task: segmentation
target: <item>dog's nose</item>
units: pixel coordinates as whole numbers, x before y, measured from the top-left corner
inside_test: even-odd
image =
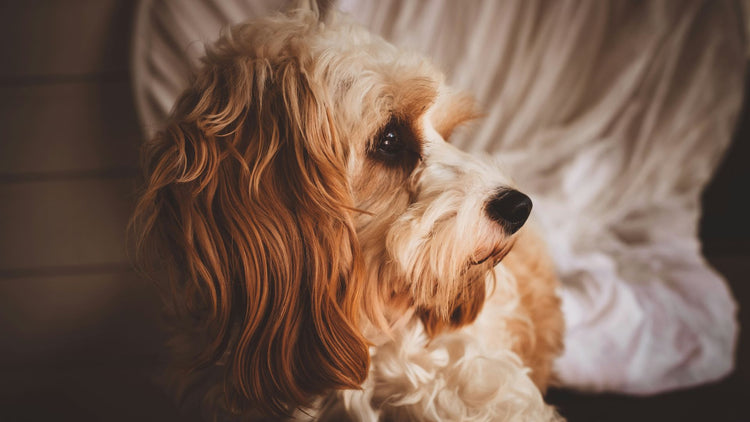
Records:
[[[495,221],[502,225],[510,235],[518,231],[526,221],[532,209],[532,202],[528,196],[516,190],[503,190],[489,201],[486,206],[486,211],[490,219]]]

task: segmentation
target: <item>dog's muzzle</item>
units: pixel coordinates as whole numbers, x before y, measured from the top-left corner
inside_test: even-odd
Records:
[[[516,190],[502,190],[486,204],[485,210],[490,219],[502,225],[506,232],[510,235],[518,231],[526,221],[532,209],[532,201],[528,196]]]

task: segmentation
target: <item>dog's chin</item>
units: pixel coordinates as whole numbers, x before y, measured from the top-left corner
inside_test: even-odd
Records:
[[[467,260],[466,271],[475,267],[486,267],[493,268],[501,262],[505,256],[509,253],[513,246],[514,241],[510,241],[493,245],[489,247],[479,249]]]
[[[429,303],[422,303],[417,306],[417,313],[420,317],[427,333],[431,337],[445,331],[449,331],[471,323],[476,319],[484,304],[488,283],[494,283],[494,267],[505,254],[504,250],[493,250],[489,253],[485,253],[480,260],[470,259],[458,279],[454,280],[456,287],[451,294],[433,298]]]
[[[457,283],[458,287],[450,297],[442,297],[442,300],[436,300],[432,303],[424,304],[418,307],[418,312],[425,326],[427,333],[432,336],[442,331],[453,329],[473,322],[483,306],[488,283],[495,283],[494,269],[510,251],[514,242],[510,241],[496,244],[478,249],[473,255],[468,258]]]

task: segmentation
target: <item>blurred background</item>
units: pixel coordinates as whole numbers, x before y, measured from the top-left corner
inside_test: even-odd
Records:
[[[164,337],[159,328],[159,304],[153,288],[133,272],[126,249],[125,228],[134,203],[139,145],[142,139],[131,94],[129,58],[135,2],[128,0],[32,0],[0,3],[0,232],[0,421],[73,420],[77,421],[190,420],[196,415],[180,415],[171,399],[157,383]],[[746,279],[750,271],[750,149],[750,91],[746,90],[745,101],[732,144],[704,195],[700,231],[704,253],[711,265],[726,277],[740,305],[740,326],[750,326],[750,288]],[[696,421],[748,421],[750,416],[746,403],[750,389],[750,336],[743,331],[740,338],[735,371],[727,378],[715,384],[654,396],[587,395],[554,389],[548,397],[570,421],[669,420]]]

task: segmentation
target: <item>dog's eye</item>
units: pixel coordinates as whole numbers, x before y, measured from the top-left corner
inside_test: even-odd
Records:
[[[405,146],[398,125],[394,123],[389,123],[378,135],[376,148],[379,153],[388,156],[395,156],[404,150]]]
[[[378,146],[378,150],[382,153],[389,155],[393,155],[399,153],[403,148],[403,143],[402,143],[398,133],[396,130],[387,130],[382,133],[380,138]]]
[[[399,168],[404,169],[408,174],[412,171],[421,158],[421,146],[416,138],[412,129],[408,124],[396,118],[392,118],[376,135],[372,140],[368,149],[368,153],[371,158],[391,168]]]

